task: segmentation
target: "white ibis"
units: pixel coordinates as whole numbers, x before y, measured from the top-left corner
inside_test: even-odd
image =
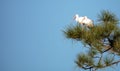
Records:
[[[93,23],[94,22],[90,19],[86,17],[88,16],[80,17],[79,16],[77,13],[74,17],[74,20],[80,24],[87,26],[89,28],[94,26]]]

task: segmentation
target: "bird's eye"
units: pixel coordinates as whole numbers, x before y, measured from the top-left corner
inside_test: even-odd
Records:
[[[76,16],[74,16],[73,19],[76,19]]]

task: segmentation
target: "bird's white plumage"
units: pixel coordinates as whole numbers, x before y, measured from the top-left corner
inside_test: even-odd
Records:
[[[75,21],[79,23],[79,24],[86,25],[88,27],[93,27],[94,25],[93,26],[93,21],[86,16],[80,17],[79,16],[77,13],[74,17]]]

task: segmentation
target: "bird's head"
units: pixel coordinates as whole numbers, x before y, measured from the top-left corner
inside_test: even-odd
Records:
[[[74,20],[79,17],[78,13],[77,15],[76,13],[73,18]]]

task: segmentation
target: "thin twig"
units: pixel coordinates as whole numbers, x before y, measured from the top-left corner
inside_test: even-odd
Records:
[[[104,53],[110,50],[111,49],[113,48],[111,47],[102,52],[103,53]]]

